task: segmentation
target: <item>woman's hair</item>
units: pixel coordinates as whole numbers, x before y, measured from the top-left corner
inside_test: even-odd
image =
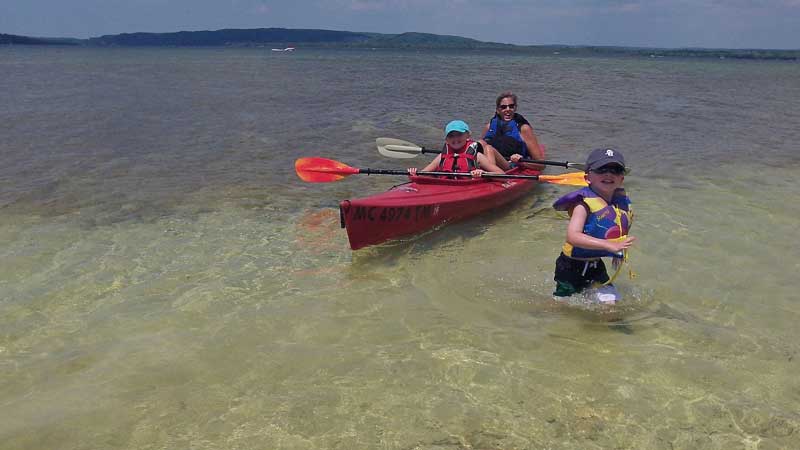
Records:
[[[517,102],[517,97],[513,92],[509,91],[505,91],[505,92],[500,93],[496,100],[496,108],[499,107],[503,99],[506,98],[511,97],[514,103],[516,104]]]

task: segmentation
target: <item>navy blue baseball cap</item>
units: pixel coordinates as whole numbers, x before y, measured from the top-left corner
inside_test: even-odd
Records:
[[[586,171],[588,171],[602,167],[609,164],[617,164],[624,168],[626,168],[624,157],[620,151],[610,148],[599,148],[591,151],[586,162]]]

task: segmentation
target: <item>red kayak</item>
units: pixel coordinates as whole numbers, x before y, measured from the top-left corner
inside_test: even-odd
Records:
[[[411,181],[394,187],[385,192],[359,199],[344,200],[340,204],[341,226],[347,230],[350,246],[354,250],[426,231],[445,223],[466,219],[514,201],[533,189],[539,181],[532,179],[506,178],[454,179],[425,176],[410,176]],[[540,171],[517,168],[509,170],[506,174],[521,175],[539,175]]]

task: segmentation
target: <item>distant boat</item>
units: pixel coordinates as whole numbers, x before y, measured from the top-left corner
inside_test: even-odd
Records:
[[[295,50],[295,48],[293,47],[287,47],[282,49],[278,48],[272,48],[271,50],[275,52],[290,52]]]

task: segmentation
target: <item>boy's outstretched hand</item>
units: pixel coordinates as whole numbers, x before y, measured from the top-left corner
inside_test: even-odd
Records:
[[[618,253],[630,247],[636,240],[636,238],[632,236],[628,236],[627,238],[619,242],[607,241],[607,250],[613,253]]]

